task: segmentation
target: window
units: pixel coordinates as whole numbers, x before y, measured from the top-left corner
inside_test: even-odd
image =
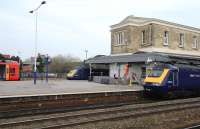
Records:
[[[197,36],[193,36],[192,48],[197,49],[198,45],[198,43]]]
[[[163,45],[166,46],[168,45],[168,35],[169,37],[168,31],[165,31],[164,34]]]
[[[10,73],[15,73],[15,68],[10,68]]]
[[[148,77],[160,77],[163,72],[163,69],[155,68],[153,69],[149,69],[149,72]]]
[[[120,32],[116,33],[117,36],[116,37],[117,45],[121,45],[124,44],[124,32]]]
[[[174,73],[170,73],[168,80],[168,84],[169,82],[172,83],[173,81],[173,77],[174,79],[173,74]]]
[[[184,47],[184,34],[182,32],[179,37],[179,47]]]
[[[145,30],[143,30],[142,33],[142,44],[145,44],[146,39],[145,36],[146,38],[145,34]]]

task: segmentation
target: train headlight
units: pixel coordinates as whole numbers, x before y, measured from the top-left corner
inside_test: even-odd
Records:
[[[161,86],[160,83],[152,83],[153,86]]]

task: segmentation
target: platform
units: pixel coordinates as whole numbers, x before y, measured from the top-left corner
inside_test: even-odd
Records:
[[[37,85],[33,85],[33,81],[0,81],[0,118],[12,117],[16,116],[25,115],[29,115],[41,113],[48,113],[60,111],[84,109],[90,107],[109,106],[125,104],[131,103],[136,103],[142,99],[141,94],[142,86],[138,86],[114,85],[108,85],[91,82],[85,81],[80,81],[58,80],[50,80],[48,84],[44,81],[37,81]]]
[[[129,91],[139,91],[143,90],[143,87],[142,86],[134,85],[130,86],[124,85],[108,85],[91,82],[80,80],[51,80],[47,83],[44,81],[38,80],[36,85],[33,84],[33,81],[29,80],[31,81],[0,81],[0,98],[12,97],[33,96],[55,95],[64,94],[74,94],[93,93],[110,92]]]

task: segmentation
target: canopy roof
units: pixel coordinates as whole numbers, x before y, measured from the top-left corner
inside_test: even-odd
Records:
[[[119,63],[130,63],[139,62],[144,63],[148,61],[166,62],[170,63],[175,62],[187,63],[189,62],[195,64],[200,64],[200,56],[196,56],[180,55],[176,54],[160,53],[139,53],[139,52],[135,54],[125,55],[111,55],[107,56],[103,55],[96,56],[85,61],[85,63],[90,64],[102,64]]]

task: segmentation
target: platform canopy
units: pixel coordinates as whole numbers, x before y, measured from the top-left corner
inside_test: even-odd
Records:
[[[96,56],[85,61],[85,63],[90,64],[103,64],[120,63],[134,63],[138,62],[144,63],[148,61],[149,60],[158,62],[171,63],[183,63],[200,64],[200,56],[195,56],[181,55],[177,54],[161,53],[147,53],[140,52],[136,53],[127,55],[108,55],[110,56],[100,55]]]
[[[107,56],[101,55],[93,57],[95,58],[91,58],[87,60],[86,59],[86,63],[97,64],[102,64],[119,63],[123,63],[140,62],[145,62],[149,59],[163,62],[166,62],[170,61],[168,57],[157,54],[151,53],[137,53],[137,54],[121,55],[111,55]]]

